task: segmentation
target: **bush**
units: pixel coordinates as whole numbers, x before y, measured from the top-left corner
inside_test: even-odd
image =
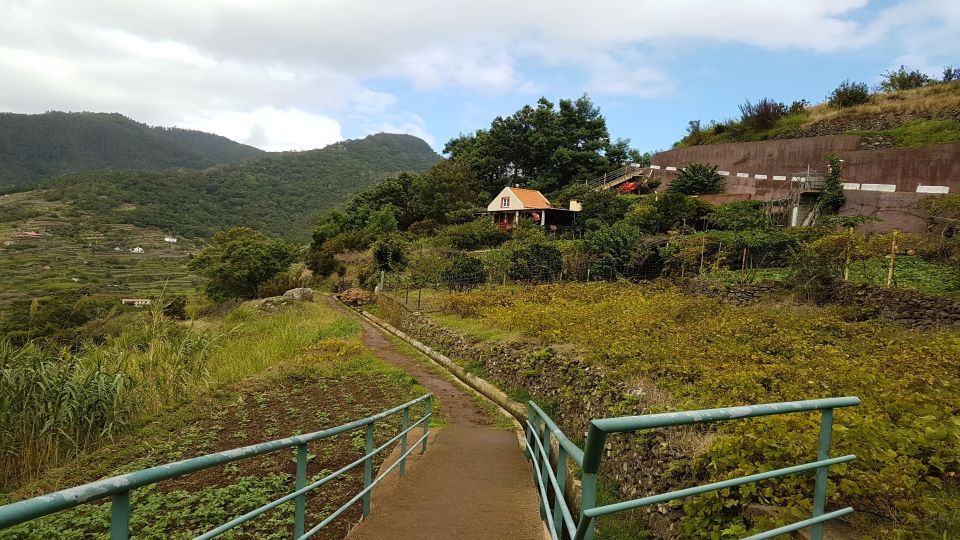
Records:
[[[482,218],[469,222],[444,228],[443,235],[454,248],[466,250],[494,247],[504,242],[508,236],[488,218]]]
[[[870,95],[868,87],[866,83],[858,82],[852,82],[849,80],[844,80],[828,97],[828,102],[831,107],[842,108],[850,107],[867,103],[870,99]]]
[[[481,260],[475,257],[467,256],[458,256],[453,259],[451,266],[441,273],[441,280],[450,289],[456,291],[466,291],[474,288],[482,284],[486,281],[486,275],[483,268],[483,264]]]
[[[739,106],[741,113],[741,122],[759,131],[770,129],[774,127],[779,119],[786,115],[788,111],[787,107],[783,103],[772,100],[768,98],[764,98],[755,104],[753,104],[748,100]]]
[[[909,70],[902,64],[898,70],[890,70],[880,75],[883,78],[878,87],[882,92],[891,92],[923,87],[933,82],[931,78],[918,70]]]
[[[406,248],[398,235],[389,235],[375,242],[371,248],[376,269],[378,270],[390,272],[401,270],[404,268],[407,262]]]
[[[836,213],[843,205],[845,201],[845,197],[843,191],[843,185],[841,163],[839,156],[837,154],[833,154],[828,158],[830,166],[829,172],[825,180],[823,191],[820,194],[819,201],[822,206],[825,213]]]
[[[301,277],[291,275],[290,273],[284,272],[274,276],[258,287],[258,298],[265,298],[283,295],[286,291],[296,288],[305,287],[309,285],[309,280]]]
[[[175,295],[165,304],[162,311],[164,316],[176,320],[184,320],[188,317],[186,311],[187,300],[184,295]]]
[[[545,282],[553,281],[562,269],[562,255],[556,247],[547,243],[535,243],[516,247],[511,250],[511,258],[509,272],[509,278],[520,281]]]
[[[691,164],[682,168],[678,171],[677,176],[669,185],[667,190],[671,192],[687,195],[695,195],[720,193],[723,189],[725,183],[724,177],[717,173],[718,167],[705,164]]]
[[[762,201],[746,200],[716,206],[706,217],[708,224],[714,229],[737,231],[749,229],[768,228],[773,226],[773,222],[764,210],[766,204]]]

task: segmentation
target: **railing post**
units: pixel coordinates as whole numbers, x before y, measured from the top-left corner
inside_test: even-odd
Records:
[[[366,433],[365,450],[367,458],[364,463],[364,489],[368,488],[372,482],[373,467],[372,458],[372,453],[374,446],[374,426],[375,422],[370,422],[367,426]],[[367,517],[370,512],[372,490],[364,494],[363,499],[363,518]]]
[[[833,408],[822,409],[817,461],[821,461],[830,458],[830,446],[831,440]],[[813,517],[818,517],[824,514],[828,479],[828,466],[822,466],[817,468],[813,507]],[[824,532],[823,523],[812,526],[811,531],[811,540],[822,540]]]
[[[604,449],[606,434],[591,421],[584,446],[584,453],[582,473],[581,478],[582,486],[580,516],[580,520],[585,519],[584,512],[596,506],[597,490],[597,478]],[[583,538],[585,540],[592,540],[594,535],[595,520],[591,520],[588,528]]]
[[[425,401],[425,406],[424,417],[427,418],[423,423],[424,425],[424,435],[421,450],[421,454],[425,453],[427,449],[427,444],[429,433],[429,425],[430,421],[429,417],[431,413],[431,398],[432,397],[428,396]]]
[[[297,465],[295,485],[295,490],[299,490],[305,487],[306,483],[308,458],[308,445],[304,443],[297,446]],[[295,523],[294,536],[298,538],[304,535],[305,528],[306,494],[300,494],[295,500]]]
[[[403,433],[401,437],[401,460],[399,467],[399,473],[401,477],[405,475],[405,468],[407,445],[407,434]],[[408,429],[409,423],[409,406],[404,408],[402,414],[402,432],[404,432]]]
[[[524,427],[526,441],[526,445],[524,451],[525,455],[529,461],[532,457],[531,447],[532,441],[532,431],[525,426]],[[528,401],[527,406],[527,420],[532,424],[535,418],[536,414],[532,406],[530,401]]]
[[[111,515],[110,540],[127,540],[129,536],[130,502],[130,490],[113,495],[111,501]]]
[[[540,464],[540,477],[543,483],[546,498],[542,501],[541,508],[541,518],[546,521],[549,515],[550,509],[550,503],[549,499],[550,491],[550,483],[548,474],[548,470],[551,465],[550,455],[552,450],[550,429],[546,422],[543,422],[541,432],[541,444],[545,452],[541,456],[542,460]]]
[[[561,493],[554,501],[553,514],[554,528],[558,533],[558,537],[565,537],[562,533],[563,527],[562,513],[561,508],[564,503],[563,494],[565,494],[565,485],[567,473],[567,452],[561,444],[558,452],[557,461],[556,474],[558,491]],[[574,531],[568,532],[572,536]]]

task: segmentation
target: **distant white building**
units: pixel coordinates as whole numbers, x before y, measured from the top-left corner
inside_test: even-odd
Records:
[[[131,305],[135,307],[143,307],[147,306],[151,304],[151,299],[135,298],[122,298],[121,300],[122,304],[127,305]]]
[[[137,246],[130,250],[131,253],[139,254],[143,254],[144,253],[144,249],[141,247]]]
[[[164,241],[168,243],[177,243],[177,241],[178,241],[176,237],[166,236],[165,238],[164,236]]]

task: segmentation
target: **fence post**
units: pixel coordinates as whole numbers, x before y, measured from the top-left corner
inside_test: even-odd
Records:
[[[831,438],[833,409],[827,408],[822,411],[817,460],[821,461],[830,458],[830,446]],[[827,465],[817,468],[813,507],[813,517],[823,516],[825,509],[828,469]],[[811,526],[811,540],[822,540],[824,532],[822,523]]]
[[[528,426],[522,426],[524,427],[526,443],[524,451],[525,455],[528,459],[528,460],[532,458],[531,451],[532,437],[532,433]],[[527,418],[528,422],[532,425],[534,421],[535,417],[535,413],[532,406],[530,401],[528,401],[527,406]]]
[[[371,422],[367,425],[366,434],[365,449],[367,457],[364,463],[364,489],[368,488],[372,482],[373,465],[372,462],[372,455],[374,440],[374,426],[375,422]],[[367,517],[370,512],[372,490],[365,493],[363,500],[363,518]]]
[[[127,540],[129,536],[130,502],[130,490],[113,495],[111,501],[111,515],[110,540]]]
[[[429,433],[429,426],[430,420],[428,417],[424,422],[424,435],[421,450],[421,454],[425,453],[427,449],[427,444]],[[424,415],[426,419],[431,413],[431,398],[432,397],[428,396],[425,401],[425,410]]]
[[[401,460],[399,467],[399,473],[401,477],[405,475],[405,469],[407,445],[407,434],[403,433],[401,437]],[[402,416],[402,432],[405,432],[409,426],[409,406],[403,409]]]
[[[542,502],[541,507],[541,516],[544,521],[548,519],[550,508],[550,503],[549,499],[550,493],[550,482],[548,473],[548,469],[551,467],[550,458],[552,447],[551,442],[551,434],[550,429],[547,423],[543,422],[541,432],[541,442],[544,452],[541,456],[540,477],[543,483],[545,498]]]
[[[380,277],[379,289],[381,292],[385,292],[384,288],[385,282],[385,270],[381,270]]]
[[[561,444],[558,451],[556,473],[558,491],[562,495],[557,495],[554,502],[553,513],[554,528],[558,533],[559,538],[565,536],[562,534],[563,526],[561,506],[564,502],[563,495],[565,492],[565,484],[567,473],[567,452]],[[572,536],[575,531],[569,531]]]
[[[302,444],[297,446],[297,464],[295,489],[299,490],[305,487],[306,483],[308,454],[308,444]],[[294,536],[298,538],[304,534],[305,526],[306,494],[301,494],[296,498],[295,519],[295,529]]]
[[[597,490],[597,477],[604,450],[606,434],[591,422],[584,446],[584,454],[581,478],[582,482],[580,520],[586,519],[584,512],[596,506]],[[583,540],[593,540],[596,520],[591,520]]]

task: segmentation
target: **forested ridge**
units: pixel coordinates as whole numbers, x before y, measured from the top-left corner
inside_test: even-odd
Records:
[[[80,210],[91,211],[106,220],[146,227],[157,227],[178,235],[204,237],[234,226],[246,226],[273,236],[280,236],[295,240],[306,240],[312,223],[318,215],[346,203],[350,198],[387,177],[403,171],[424,172],[441,159],[423,140],[409,135],[377,134],[362,139],[345,141],[317,150],[273,154],[239,163],[226,164],[200,171],[183,169],[160,171],[139,170],[86,172],[63,176],[50,182],[42,193],[49,200],[70,201]]]
[[[46,178],[97,169],[163,169],[179,167],[201,169],[224,163],[240,161],[265,154],[262,150],[233,141],[225,137],[194,130],[150,126],[116,113],[68,112],[55,111],[37,115],[8,113],[0,113],[0,191],[31,186]]]

